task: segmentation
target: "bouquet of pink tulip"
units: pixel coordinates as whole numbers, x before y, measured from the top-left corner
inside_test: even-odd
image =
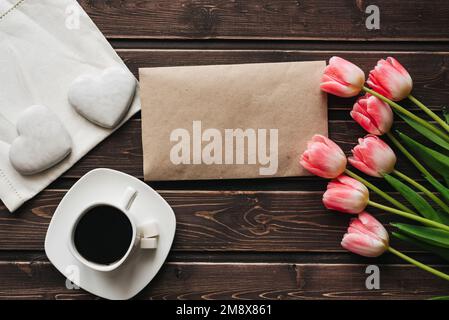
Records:
[[[338,145],[326,137],[319,135],[313,136],[300,160],[301,165],[315,175],[333,180],[329,183],[323,197],[323,202],[326,208],[352,214],[358,214],[357,218],[353,219],[341,243],[344,248],[357,254],[368,257],[376,257],[388,251],[412,264],[448,281],[448,275],[422,263],[392,248],[389,243],[389,234],[382,224],[366,211],[366,207],[370,206],[413,220],[414,224],[390,223],[398,230],[392,233],[395,237],[438,255],[449,261],[449,114],[441,118],[411,94],[413,84],[411,77],[405,68],[395,59],[390,57],[380,61],[370,73],[365,87],[365,74],[360,68],[350,62],[338,57],[332,57],[324,72],[321,83],[321,90],[342,97],[354,97],[364,90],[365,94],[356,101],[349,115],[370,134],[358,140],[358,145],[353,148],[351,157],[347,158]],[[393,150],[379,136],[386,135],[391,142],[420,172],[434,190],[430,190],[419,182],[396,169],[397,158]],[[401,196],[402,200],[396,199],[346,167],[349,163],[355,168],[369,176],[385,179]],[[395,114],[416,132],[423,141],[419,142],[399,131],[391,132]],[[434,122],[428,122],[397,103],[406,97],[426,113]],[[387,201],[389,206],[371,200],[369,196],[369,189]]]

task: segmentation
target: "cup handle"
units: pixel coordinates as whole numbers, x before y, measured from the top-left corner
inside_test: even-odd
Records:
[[[141,225],[139,225],[140,243],[140,247],[143,249],[153,249],[157,248],[158,243],[157,242],[159,234],[159,229],[157,223],[154,221],[149,221]]]
[[[137,196],[138,192],[133,188],[128,186],[124,193],[121,200],[121,208],[122,208],[127,211],[128,210],[131,208],[132,204]]]

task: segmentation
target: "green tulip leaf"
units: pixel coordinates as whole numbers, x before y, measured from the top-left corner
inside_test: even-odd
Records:
[[[391,225],[395,227],[400,230],[404,234],[424,242],[431,245],[445,248],[449,248],[449,232],[440,229],[428,227],[418,226],[400,223],[392,223]]]
[[[449,214],[442,210],[437,210],[438,215],[440,220],[440,224],[441,223],[449,226]]]
[[[429,300],[435,300],[433,301],[444,300],[449,300],[449,296],[439,296],[435,297],[429,298]]]
[[[426,127],[405,115],[398,112],[396,112],[396,116],[397,115],[401,118],[410,126],[422,135],[431,141],[437,144],[445,149],[449,151],[449,142],[448,142],[430,130]]]
[[[439,247],[430,245],[429,244],[411,237],[399,232],[392,232],[392,235],[397,238],[405,242],[409,243],[418,247],[422,249],[430,252],[434,254],[439,256],[447,261],[449,261],[449,249]]]
[[[444,177],[449,177],[449,157],[443,154],[425,146],[421,144],[401,132],[397,132],[402,141],[416,154],[431,168],[438,173]]]
[[[441,195],[444,198],[445,202],[449,203],[449,188],[447,188],[432,176],[425,176],[425,178]]]
[[[442,222],[440,218],[438,213],[433,208],[423,197],[407,185],[394,177],[385,173],[384,177],[387,182],[407,200],[417,211],[421,215],[428,219],[439,222]]]

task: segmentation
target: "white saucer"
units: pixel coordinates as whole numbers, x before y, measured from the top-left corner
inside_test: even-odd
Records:
[[[170,250],[175,233],[176,223],[174,212],[164,199],[155,191],[143,182],[129,175],[109,169],[95,169],[85,175],[69,190],[60,203],[54,214],[47,232],[45,243],[45,251],[52,264],[65,276],[78,286],[98,296],[108,299],[119,300],[131,298],[141,291],[155,276],[163,264]],[[136,223],[152,220],[156,220],[159,227],[159,233],[158,248],[154,250],[136,250],[122,266],[111,272],[94,271],[81,264],[71,253],[68,246],[71,227],[83,209],[88,204],[100,201],[110,201],[121,197],[128,186],[138,190],[138,195],[134,201],[130,213],[135,217]]]

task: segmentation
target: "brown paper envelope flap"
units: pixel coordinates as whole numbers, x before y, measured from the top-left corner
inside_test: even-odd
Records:
[[[328,135],[326,95],[319,90],[320,79],[325,67],[325,61],[301,62],[199,66],[149,68],[139,69],[142,106],[142,125],[145,180],[170,180],[242,178],[297,176],[308,175],[298,162],[298,157],[305,150],[307,141],[315,134]],[[237,146],[243,132],[243,148]],[[270,145],[275,146],[277,134],[277,158],[276,148],[270,151]],[[238,137],[232,141],[232,133]],[[240,161],[236,160],[240,151]]]

